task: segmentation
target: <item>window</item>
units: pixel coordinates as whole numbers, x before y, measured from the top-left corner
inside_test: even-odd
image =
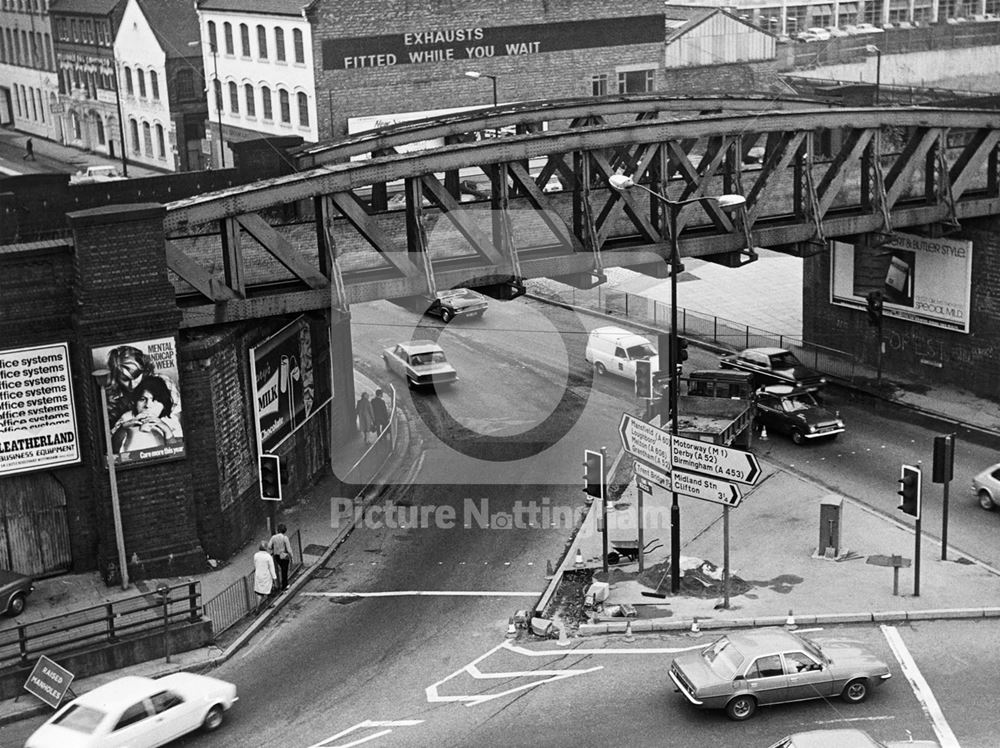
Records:
[[[95,122],[98,141],[100,145],[106,145],[106,139],[103,122],[99,116]]]
[[[608,76],[604,74],[592,76],[591,83],[592,81],[592,96],[604,96],[608,94]]]
[[[650,69],[645,70],[627,71],[618,72],[618,93],[644,93],[653,91],[653,82],[654,70]]]
[[[238,87],[236,83],[230,82],[228,85],[229,90],[230,110],[234,115],[240,112],[239,104]]]
[[[283,29],[276,27],[275,30],[275,56],[277,61],[282,62],[286,61],[284,37]]]
[[[288,92],[284,90],[279,90],[279,99],[281,122],[289,125],[291,121],[290,112],[290,101]]]
[[[183,703],[183,699],[176,693],[169,691],[165,691],[154,695],[150,698],[155,711],[158,714]]]
[[[76,19],[71,19],[70,24],[70,37],[71,41],[75,42],[79,42],[79,36],[78,23]]]
[[[157,156],[161,159],[165,159],[165,150],[164,131],[162,125],[157,124],[155,127],[156,142],[157,148]]]
[[[71,123],[74,135],[74,138],[78,140],[82,138],[81,126],[78,114],[74,110],[71,114]]]
[[[145,704],[142,701],[126,709],[115,725],[114,730],[116,731],[145,719],[148,715]]]
[[[194,87],[193,74],[191,70],[187,69],[181,69],[176,73],[175,80],[175,85],[178,98],[184,100],[189,99],[193,99],[195,95]]]
[[[152,138],[151,127],[149,123],[145,122],[143,124],[143,132],[144,154],[151,157],[153,153],[152,146]]]
[[[48,70],[52,70],[54,69],[52,53],[51,40],[49,34],[44,34],[43,40],[43,45],[45,53],[45,65]]]
[[[258,47],[258,55],[260,59],[265,60],[268,58],[267,45],[267,36],[265,27],[261,24],[256,27]]]
[[[132,77],[131,70],[127,65],[123,71],[123,75],[125,79],[126,89],[126,93],[129,95],[134,95],[134,90]]]
[[[264,86],[261,90],[263,117],[266,120],[273,120],[272,101],[272,96],[271,91],[268,87]]]
[[[154,71],[150,71],[150,85],[152,98],[155,100],[159,100],[160,96],[159,94],[158,77],[157,73]]]
[[[208,21],[207,27],[208,39],[210,47],[210,51],[214,51],[218,50],[216,24],[214,21]]]
[[[254,87],[250,84],[244,84],[244,93],[246,105],[246,113],[248,117],[256,117],[255,104],[255,94]]]
[[[786,674],[793,675],[803,672],[808,672],[822,669],[820,664],[804,653],[800,652],[786,652],[784,655],[786,667]]]
[[[216,78],[213,82],[214,86],[215,100],[215,107],[217,111],[221,111],[223,106],[222,83]]]
[[[140,154],[141,152],[141,146],[139,138],[139,132],[137,120],[130,119],[129,123],[133,149],[133,153]]]
[[[301,64],[305,63],[303,35],[301,29],[293,29],[293,45],[295,62]]]
[[[774,655],[759,658],[750,668],[747,673],[747,679],[758,678],[763,678],[779,676],[783,676],[784,674],[780,655]]]
[[[241,51],[243,58],[248,58],[251,56],[250,47],[250,42],[249,29],[247,24],[240,24]]]
[[[307,94],[303,93],[297,93],[297,101],[299,121],[299,125],[303,127],[309,127],[309,103]]]
[[[7,62],[6,46],[4,42],[4,38],[2,34],[0,34],[0,61]]]
[[[139,97],[146,98],[147,94],[146,87],[146,80],[145,73],[142,69],[137,69],[136,71],[138,82]]]
[[[225,21],[223,29],[225,49],[225,53],[229,55],[234,55],[234,49],[232,27],[231,23]]]

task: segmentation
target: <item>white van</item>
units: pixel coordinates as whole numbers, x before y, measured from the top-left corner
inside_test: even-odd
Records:
[[[603,327],[592,330],[588,337],[585,353],[586,360],[593,366],[595,374],[602,375],[612,373],[625,378],[631,382],[635,381],[636,361],[642,359],[650,359],[654,373],[659,370],[658,356],[655,347],[644,337],[618,327]]]

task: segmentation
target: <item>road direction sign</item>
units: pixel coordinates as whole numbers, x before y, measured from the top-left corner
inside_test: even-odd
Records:
[[[731,507],[738,507],[743,497],[739,485],[704,474],[691,473],[674,468],[670,476],[674,492],[681,494]]]
[[[762,473],[756,457],[752,453],[720,445],[675,436],[670,439],[670,458],[666,466],[719,477],[726,480],[750,485],[754,485]]]
[[[642,462],[636,461],[634,464],[634,468],[637,478],[642,479],[659,486],[669,491],[672,490],[671,485],[670,474],[655,469]]]
[[[626,413],[622,417],[619,429],[623,447],[627,452],[657,468],[664,470],[670,470],[671,435],[667,432]]]

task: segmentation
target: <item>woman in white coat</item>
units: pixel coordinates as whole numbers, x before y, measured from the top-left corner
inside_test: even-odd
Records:
[[[268,541],[260,541],[259,549],[254,555],[254,589],[258,597],[258,605],[255,612],[259,612],[272,592],[277,578],[274,563],[271,555],[268,551]]]

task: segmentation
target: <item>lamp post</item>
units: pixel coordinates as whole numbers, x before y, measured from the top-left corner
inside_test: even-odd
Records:
[[[670,271],[671,289],[671,325],[669,333],[669,348],[668,363],[670,367],[669,404],[671,419],[670,432],[672,436],[678,436],[678,423],[677,412],[680,375],[678,362],[673,360],[678,349],[678,330],[677,277],[684,269],[680,259],[678,227],[678,217],[684,206],[696,203],[714,203],[725,209],[735,208],[746,203],[742,195],[728,194],[717,196],[701,196],[685,200],[673,201],[622,174],[615,174],[608,179],[611,187],[621,192],[634,188],[639,188],[649,193],[665,206],[671,243]],[[671,518],[671,593],[678,594],[680,586],[680,514],[677,491],[672,491]],[[659,364],[662,371],[662,357]]]
[[[219,134],[220,167],[225,168],[225,144],[221,112],[221,102],[222,92],[217,67],[217,45],[211,39],[208,44],[213,60],[213,69],[214,77],[211,95],[214,98]],[[189,47],[201,46],[202,41],[195,41],[187,43]],[[209,93],[207,85],[205,93]]]
[[[875,54],[877,58],[876,69],[876,81],[875,88],[874,103],[876,106],[880,105],[880,90],[881,68],[881,51],[877,46],[869,44],[870,45],[866,45],[866,52],[870,54]]]
[[[497,76],[482,73],[475,71],[467,71],[464,75],[472,79],[479,79],[483,77],[491,79],[492,83],[493,107],[498,106]]]
[[[110,380],[110,371],[106,369],[98,369],[91,372],[99,388],[102,411],[99,417],[104,427],[106,448],[106,458],[110,482],[112,507],[117,550],[121,578],[122,590],[128,589],[129,581],[117,481],[115,463],[110,427],[108,419],[108,405],[106,388]]]

